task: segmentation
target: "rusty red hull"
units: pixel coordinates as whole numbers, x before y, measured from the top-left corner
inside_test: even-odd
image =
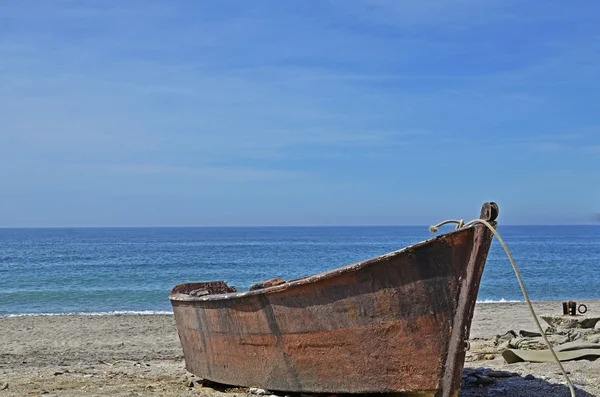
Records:
[[[175,287],[170,296],[188,371],[203,378],[230,385],[257,386],[276,391],[327,393],[365,393],[388,392],[438,396],[456,396],[460,387],[466,343],[482,273],[492,237],[492,233],[482,225],[475,225],[448,233],[422,243],[360,263],[302,279],[242,293],[230,292],[221,285],[221,291],[210,291],[211,284],[182,284]]]

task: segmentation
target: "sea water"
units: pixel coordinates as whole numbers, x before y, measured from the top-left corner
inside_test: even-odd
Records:
[[[401,227],[271,227],[219,228],[77,228],[43,229],[0,229],[0,316],[79,313],[100,314],[172,312],[167,294],[175,284],[186,282],[223,280],[243,291],[255,282],[275,277],[293,279],[325,271],[380,255],[432,237],[426,226]],[[533,300],[600,299],[600,226],[502,226],[498,228],[512,252]],[[479,302],[518,301],[523,299],[512,269],[499,243],[494,241],[487,262],[478,296]]]

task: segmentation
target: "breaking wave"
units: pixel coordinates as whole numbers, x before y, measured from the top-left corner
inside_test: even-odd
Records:
[[[171,311],[156,311],[152,310],[132,311],[128,311],[126,310],[122,311],[118,310],[118,311],[90,312],[80,312],[58,313],[28,313],[12,314],[0,315],[0,318],[28,317],[43,316],[102,316],[125,315],[169,315],[174,313]]]
[[[486,299],[482,300],[478,300],[475,302],[480,303],[512,303],[523,302],[525,301],[517,300],[507,300],[503,298],[499,299],[501,300]]]

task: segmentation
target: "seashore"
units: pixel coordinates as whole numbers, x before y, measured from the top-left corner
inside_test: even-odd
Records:
[[[249,389],[230,387],[203,382],[186,371],[173,315],[67,315],[62,316],[29,316],[0,318],[0,396],[55,396],[66,397],[86,395],[95,396],[190,396],[204,394],[226,397],[249,395]],[[524,302],[503,302],[499,303],[478,303],[471,327],[471,346],[467,356],[463,378],[468,378],[459,395],[464,397],[513,396],[570,396],[557,366],[553,363],[526,363],[506,364],[501,355],[494,351],[491,342],[495,336],[503,334],[510,330],[537,330]],[[581,396],[600,396],[600,361],[577,360],[563,363]],[[534,302],[537,316],[562,312],[561,302]],[[600,314],[600,301],[583,301],[591,314]],[[485,382],[468,383],[468,379],[475,379],[482,374],[489,375],[481,377]]]

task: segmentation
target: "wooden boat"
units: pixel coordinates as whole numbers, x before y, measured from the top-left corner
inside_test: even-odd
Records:
[[[278,279],[260,284],[246,292],[237,292],[222,282],[180,284],[174,287],[170,296],[187,369],[201,378],[229,385],[255,386],[274,391],[325,393],[398,393],[409,396],[457,396],[460,388],[466,347],[481,276],[493,235],[483,224],[464,227],[394,252],[328,272],[288,282]],[[494,225],[498,210],[495,203],[485,203],[480,216]]]

